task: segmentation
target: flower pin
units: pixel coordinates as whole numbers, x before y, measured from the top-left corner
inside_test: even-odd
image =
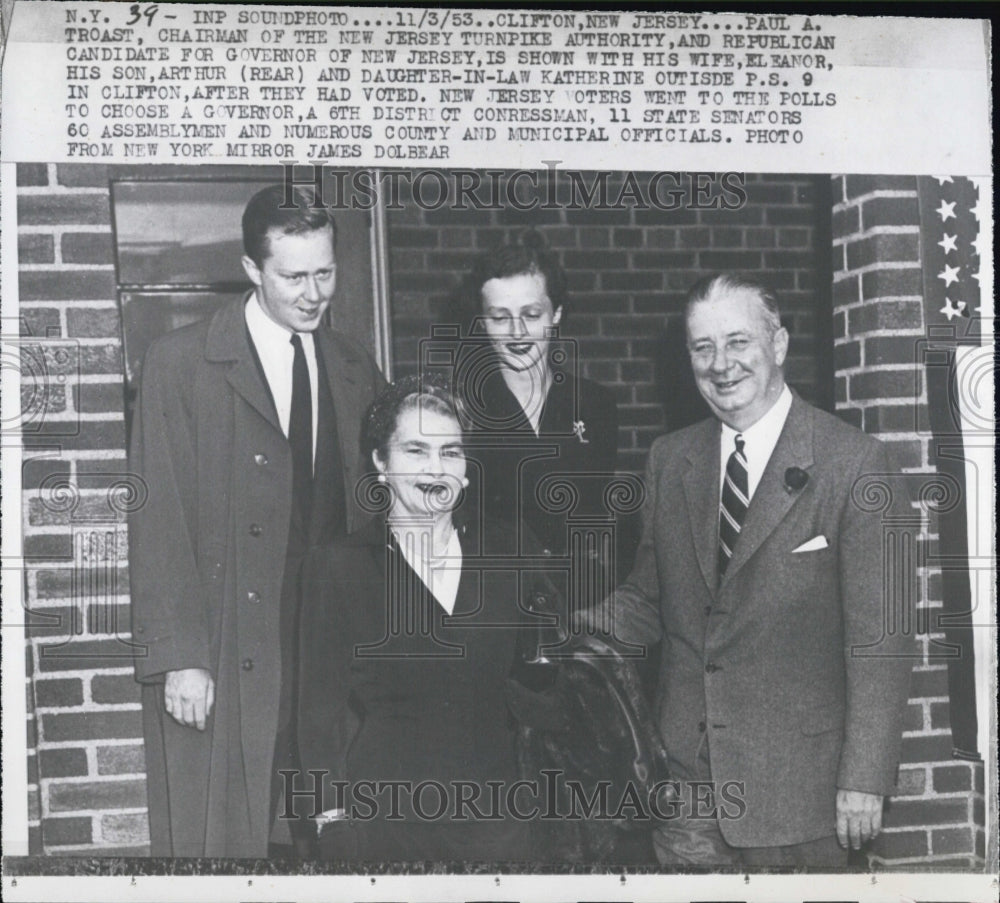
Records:
[[[790,467],[785,471],[784,478],[784,483],[786,490],[790,493],[797,492],[804,488],[808,481],[809,477],[807,472],[797,467]]]
[[[586,429],[585,423],[581,420],[573,422],[573,431],[581,444],[589,444],[589,439],[584,438],[584,433]]]

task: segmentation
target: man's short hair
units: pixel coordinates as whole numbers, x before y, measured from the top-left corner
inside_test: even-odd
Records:
[[[775,292],[768,286],[754,278],[738,274],[714,274],[699,279],[688,291],[685,307],[685,318],[689,315],[692,307],[696,304],[707,300],[715,295],[730,292],[746,291],[756,296],[764,308],[766,322],[772,334],[781,328],[780,310]]]
[[[286,235],[303,234],[328,228],[332,230],[334,247],[336,243],[336,224],[331,212],[326,206],[313,207],[313,195],[301,186],[289,187],[283,184],[273,184],[259,191],[248,202],[242,217],[242,229],[244,253],[260,268],[270,252],[267,234],[272,228]],[[290,203],[286,204],[286,193]]]

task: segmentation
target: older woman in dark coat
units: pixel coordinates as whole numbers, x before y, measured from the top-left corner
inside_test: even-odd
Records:
[[[324,817],[320,819],[322,856],[345,860],[511,860],[527,856],[524,822],[495,809],[487,781],[508,789],[518,777],[512,724],[505,698],[506,681],[525,656],[532,604],[546,605],[546,575],[510,560],[509,532],[494,522],[457,517],[466,479],[462,431],[450,393],[434,383],[409,377],[390,387],[376,400],[367,424],[370,447],[387,513],[350,537],[314,551],[306,563],[303,580],[299,745],[303,769],[324,771]]]

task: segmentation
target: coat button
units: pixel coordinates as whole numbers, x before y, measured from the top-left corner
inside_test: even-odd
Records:
[[[722,669],[721,667],[713,663],[708,663],[705,667],[705,671],[710,674]]]
[[[266,455],[262,453],[258,453],[254,455],[254,461],[257,466],[263,466],[268,463],[268,459]]]
[[[698,730],[700,733],[704,733],[706,731],[707,727],[705,722],[703,721],[702,721],[698,723]]]
[[[253,670],[254,664],[252,659],[248,658],[242,661],[241,666],[244,671],[249,671]]]
[[[260,595],[254,591],[249,591],[247,595],[248,602],[255,604],[260,603],[261,599]]]
[[[710,616],[712,611],[712,606],[710,605],[706,605],[704,610],[705,612],[706,617]]]
[[[551,549],[547,548],[544,548],[542,553],[544,557],[551,557],[552,553]]]
[[[263,531],[261,526],[256,523],[251,523],[249,527],[249,532],[251,536],[258,537],[262,534]]]

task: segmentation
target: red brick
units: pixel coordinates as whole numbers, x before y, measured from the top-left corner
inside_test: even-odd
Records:
[[[880,269],[867,271],[862,274],[862,294],[865,299],[875,299],[892,296],[920,296],[924,287],[920,268],[912,268],[900,268]]]
[[[896,787],[891,796],[920,796],[924,794],[926,787],[926,772],[924,768],[900,768]]]
[[[912,675],[910,688],[911,698],[917,698],[947,696],[948,692],[947,671],[944,667],[933,670],[915,670]],[[950,751],[946,758],[950,758]]]
[[[931,714],[931,728],[936,730],[939,729],[950,729],[951,725],[950,714],[950,707],[948,702],[938,702],[930,704]]]
[[[863,229],[867,230],[877,226],[896,225],[919,225],[919,214],[917,198],[913,197],[881,197],[869,199],[862,204],[861,220]]]
[[[77,411],[84,413],[106,413],[121,414],[124,409],[124,393],[123,386],[119,383],[83,383],[72,387],[73,392],[74,406]]]
[[[865,365],[900,364],[921,365],[927,344],[926,339],[921,335],[914,334],[913,336],[875,336],[865,339]]]
[[[100,232],[83,232],[79,233],[67,233],[62,236],[61,247],[62,260],[66,263],[99,264],[114,264],[111,234]]]
[[[109,204],[108,196],[104,194],[91,194],[79,195],[70,194],[66,195],[22,195],[18,197],[18,225],[70,225],[74,224],[105,225],[110,224]]]
[[[617,247],[630,248],[635,248],[642,247],[644,242],[644,230],[637,228],[626,227],[624,228],[616,228],[614,231],[612,244]]]
[[[390,239],[391,244],[397,247],[413,247],[432,248],[438,245],[437,233],[434,229],[398,227],[391,230]]]
[[[21,271],[19,278],[20,298],[25,301],[36,300],[112,300],[115,296],[114,273],[89,270],[68,270],[64,271]]]
[[[850,376],[850,396],[852,400],[864,400],[884,398],[918,398],[921,391],[921,372],[911,369],[901,369],[899,370],[884,370],[855,373]]]
[[[937,735],[903,737],[902,744],[901,761],[909,763],[920,762],[942,762],[951,760],[953,746],[950,734],[941,734]]]
[[[812,207],[801,206],[803,207],[773,207],[767,208],[767,223],[781,225],[816,226],[818,217],[817,213]]]
[[[91,640],[83,638],[73,638],[71,642],[56,644],[39,644],[38,667],[41,672],[55,672],[67,670],[118,668],[132,664],[133,649],[139,648],[128,643],[123,639],[113,639]]]
[[[778,230],[778,246],[784,248],[806,248],[810,246],[810,240],[811,234],[810,230],[803,228],[784,228]]]
[[[731,226],[735,224],[746,225],[761,225],[764,220],[762,207],[755,205],[748,204],[738,209],[698,210],[698,221],[701,225],[710,226]],[[662,215],[672,217],[676,215],[676,211]]]
[[[974,850],[974,830],[970,827],[964,828],[952,828],[935,830],[931,832],[931,854],[936,855],[942,855],[966,853],[972,854]]]
[[[19,320],[19,329],[21,337],[57,338],[61,336],[62,329],[59,309],[49,307],[21,306]]]
[[[880,262],[920,262],[919,235],[912,233],[896,234],[890,233],[872,235],[856,241],[849,242],[846,246],[847,266],[851,269],[856,269]]]
[[[42,820],[41,829],[44,844],[48,847],[66,845],[77,845],[88,844],[92,842],[92,821],[90,817],[74,817],[70,818],[46,818]]]
[[[76,677],[71,679],[55,679],[51,680],[35,679],[36,704],[41,707],[68,707],[81,705],[83,701],[83,694],[82,681]]]
[[[886,808],[884,816],[885,826],[898,827],[924,825],[928,826],[966,822],[969,816],[969,807],[968,800],[964,798],[912,799],[893,799]]]
[[[109,174],[108,167],[104,165],[61,163],[57,165],[57,178],[58,184],[68,187],[100,187],[107,186],[109,182]]]
[[[878,330],[897,329],[922,329],[923,319],[920,301],[874,301],[849,310],[849,333],[853,336]]]
[[[803,233],[807,236],[804,241],[807,245],[809,241],[807,230],[794,229],[786,230],[776,230],[772,228],[764,227],[750,227],[743,230],[747,248],[768,248],[773,247],[776,243],[776,231],[786,236],[791,233]]]
[[[834,211],[832,217],[832,227],[834,237],[845,237],[856,233],[860,231],[860,208],[856,205],[852,205]]]
[[[906,731],[920,731],[924,729],[924,707],[922,704],[910,702],[905,711],[902,730]]]
[[[649,247],[656,246],[667,248],[673,248],[676,244],[682,248],[692,248],[698,250],[706,248],[711,245],[713,230],[704,227],[675,230],[668,230],[652,229],[647,232]],[[756,230],[773,236],[773,230]]]
[[[52,235],[32,233],[18,234],[17,248],[18,252],[18,260],[20,264],[45,264],[54,262],[54,240]]]
[[[100,747],[97,750],[97,766],[99,774],[140,774],[145,772],[146,766],[144,748],[141,744],[130,744]]]
[[[133,739],[141,736],[141,713],[137,710],[47,714],[42,715],[42,728],[46,741],[56,742],[61,741],[104,739]]]
[[[857,275],[852,275],[846,278],[838,280],[833,283],[833,301],[836,306],[852,304],[861,301],[860,284],[860,277]],[[846,333],[839,331],[835,334],[838,338]]]
[[[696,254],[688,251],[680,251],[662,250],[656,251],[633,252],[632,257],[633,265],[639,269],[691,268],[696,267]]]
[[[99,809],[141,808],[146,806],[146,789],[144,780],[124,780],[118,781],[59,783],[49,784],[49,808],[51,812]]]
[[[865,431],[873,433],[911,432],[919,434],[929,432],[928,414],[927,405],[911,402],[899,404],[871,406],[865,409]]]
[[[908,469],[913,469],[921,467],[923,463],[923,449],[920,440],[896,440],[882,439],[897,466]]]
[[[888,860],[924,857],[928,856],[928,840],[926,831],[884,831],[872,842],[872,851],[877,855]]]
[[[24,537],[24,558],[30,560],[53,560],[69,558],[72,554],[72,538],[68,535],[41,534]]]
[[[854,408],[842,408],[836,411],[837,416],[846,423],[859,429],[863,427],[863,410]]]
[[[853,198],[865,194],[869,194],[875,191],[911,191],[915,193],[917,188],[915,176],[877,175],[848,175],[846,179],[846,191],[848,197]]]
[[[116,449],[124,447],[124,423],[121,419],[103,421],[99,420],[77,422],[57,421],[52,420],[41,422],[29,433],[26,429],[23,439],[25,446],[43,445],[48,446],[57,445],[66,450],[87,449]]]
[[[761,265],[761,253],[757,251],[701,251],[699,255],[699,266],[706,271],[750,271],[760,269]]]
[[[838,371],[857,367],[861,365],[861,343],[856,341],[839,344],[834,346],[834,363],[835,367]]]
[[[88,773],[88,764],[86,751],[81,748],[57,748],[55,749],[41,749],[38,754],[40,775],[44,778],[69,777],[84,776]]]
[[[628,271],[624,272],[602,272],[600,276],[602,289],[610,291],[657,291],[662,289],[663,283],[662,273],[658,271]]]
[[[42,186],[48,185],[48,166],[44,163],[18,163],[16,166],[16,185],[19,187],[23,186],[27,187]]]
[[[91,680],[91,694],[94,701],[100,704],[113,704],[138,702],[140,698],[140,689],[132,674],[121,674],[119,675],[95,675]]]
[[[967,791],[972,790],[972,774],[969,764],[959,765],[937,765],[932,770],[933,789],[937,793],[949,793]]]
[[[101,816],[101,836],[103,841],[118,844],[149,843],[148,819],[146,813],[129,813],[127,814],[112,814]]]

